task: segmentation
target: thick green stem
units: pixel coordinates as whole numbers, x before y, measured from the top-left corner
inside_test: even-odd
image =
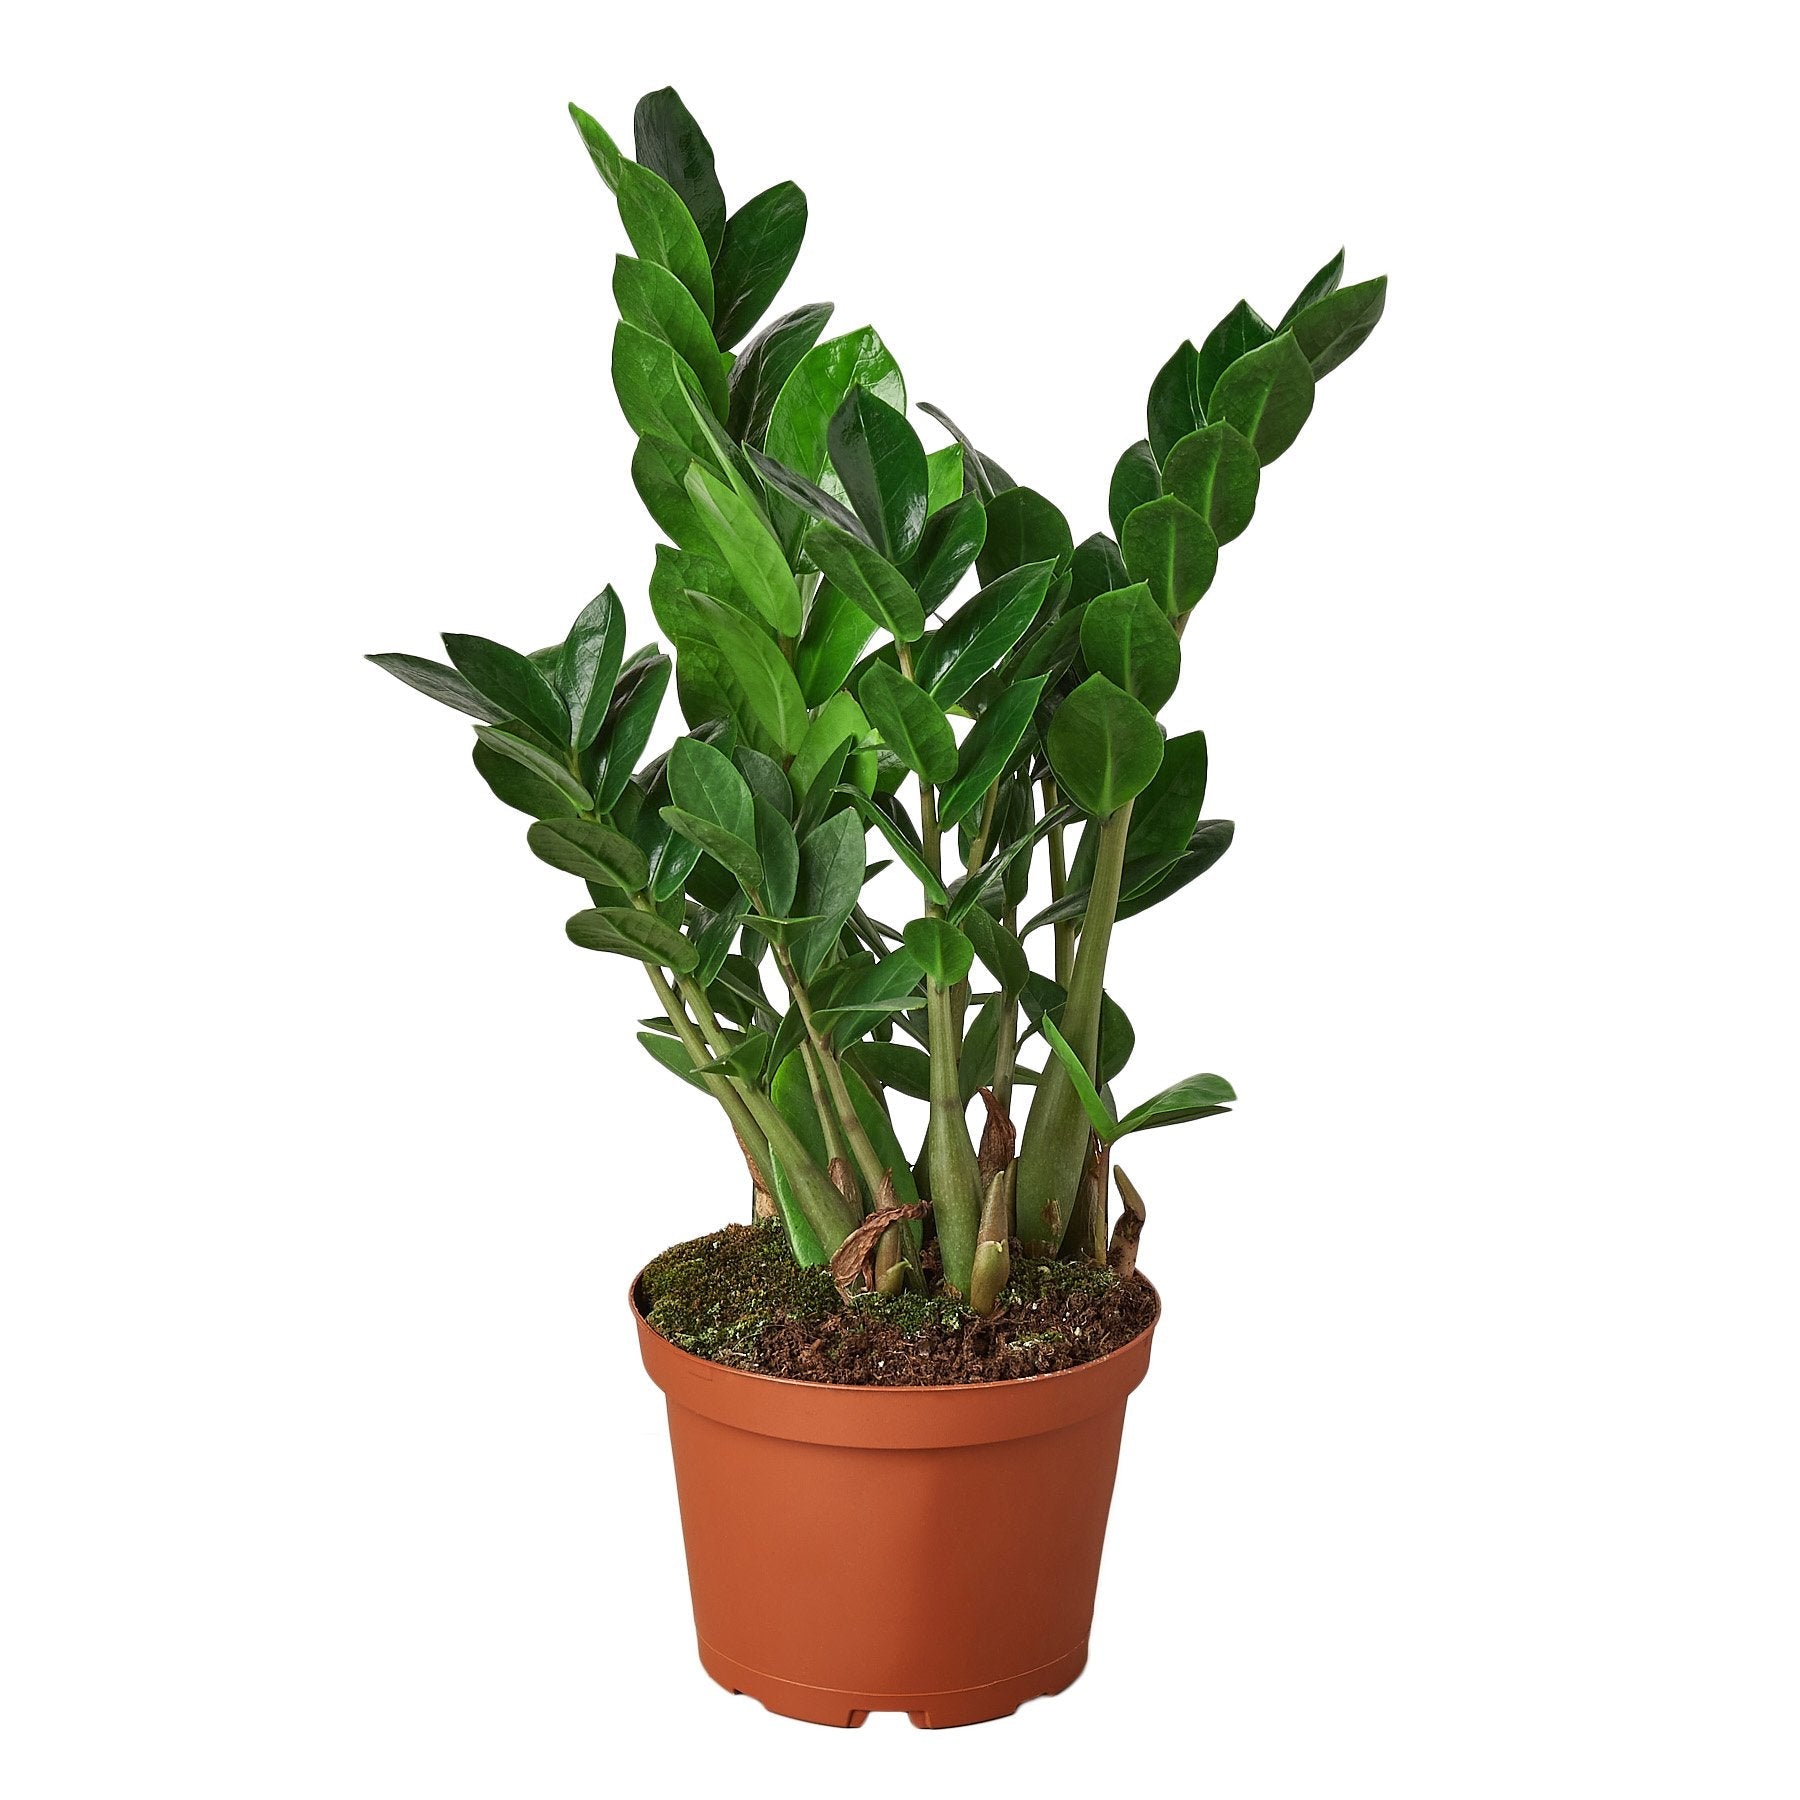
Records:
[[[777,963],[796,1005],[828,1092],[831,1108],[871,1199],[878,1193],[885,1167],[856,1110],[838,1059],[813,1014],[809,994],[785,949],[777,949]],[[828,1111],[824,1097],[814,1092],[823,1119]]]
[[[1033,1099],[1021,1145],[1018,1198],[1020,1237],[1035,1254],[1054,1254],[1069,1225],[1083,1172],[1090,1122],[1062,1062],[1052,1053]],[[1071,975],[1061,1026],[1062,1034],[1090,1074],[1097,1075],[1099,1030],[1106,960],[1118,901],[1131,808],[1128,802],[1101,822],[1092,890]]]
[[[1003,994],[996,1046],[993,1092],[1002,1109],[1010,1115],[1016,1062],[1018,1017],[1017,1001]],[[1005,930],[1016,937],[1017,931],[1017,907],[1009,903],[1001,920]]]
[[[965,1297],[969,1295],[982,1198],[979,1172],[960,1093],[959,1048],[949,991],[928,981],[931,1098],[926,1153],[932,1211],[943,1260],[943,1279]]]
[[[1071,982],[1076,932],[1075,921],[1061,921],[1054,926],[1054,973],[1056,982],[1066,990]],[[1061,898],[1067,886],[1067,867],[1063,828],[1057,825],[1048,833],[1048,851],[1051,897],[1053,901]],[[1046,813],[1054,812],[1059,804],[1059,796],[1054,781],[1044,778],[1042,789]]]

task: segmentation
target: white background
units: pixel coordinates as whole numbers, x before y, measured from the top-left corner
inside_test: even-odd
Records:
[[[788,1793],[804,1780],[871,1795],[1106,1784],[1224,1796],[1791,1796],[1800,1788],[1795,1343],[1793,248],[1781,64],[1752,7],[1170,8],[1106,7],[44,7],[13,23],[3,64],[7,797],[7,1212],[0,1266],[0,1787],[12,1800],[318,1796]],[[1171,727],[1209,732],[1213,811],[1240,826],[1221,868],[1118,940],[1115,983],[1140,1032],[1127,1098],[1200,1067],[1238,1085],[1235,1116],[1131,1145],[1167,1315],[1128,1429],[1089,1674],[1065,1696],[973,1733],[918,1734],[896,1716],[831,1739],[715,1690],[694,1662],[660,1401],[637,1365],[622,1293],[649,1253],[743,1210],[742,1170],[717,1119],[633,1045],[641,979],[563,941],[574,894],[472,776],[463,726],[357,659],[465,629],[535,646],[611,580],[647,637],[650,547],[607,374],[617,219],[562,110],[575,97],[624,135],[639,91],[676,83],[711,133],[732,202],[789,175],[809,192],[813,225],[786,303],[834,298],[835,329],[878,323],[910,379],[1090,532],[1153,371],[1244,293],[1272,317],[1335,246],[1393,282],[1386,322],[1335,375],[1196,619]]]

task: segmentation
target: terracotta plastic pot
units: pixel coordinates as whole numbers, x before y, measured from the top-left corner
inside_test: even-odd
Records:
[[[772,1378],[725,1367],[678,1349],[644,1323],[632,1288],[644,1365],[666,1398],[700,1658],[716,1681],[784,1716],[835,1726],[859,1726],[870,1711],[904,1711],[918,1727],[959,1726],[1009,1715],[1027,1700],[1066,1689],[1083,1669],[1127,1398],[1146,1374],[1154,1325],[1127,1345],[1092,1363],[1057,1374],[951,1387],[842,1387]]]

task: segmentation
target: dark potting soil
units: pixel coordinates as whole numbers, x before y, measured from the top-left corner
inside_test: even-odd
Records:
[[[1093,1265],[1023,1258],[1014,1245],[1012,1277],[989,1317],[983,1319],[952,1299],[907,1293],[891,1298],[867,1292],[842,1301],[826,1269],[802,1269],[792,1261],[780,1226],[739,1224],[665,1250],[643,1272],[640,1299],[651,1327],[683,1349],[731,1366],[782,1378],[848,1385],[953,1385],[1059,1372],[1094,1360],[1138,1337],[1155,1319],[1156,1299],[1144,1282]]]

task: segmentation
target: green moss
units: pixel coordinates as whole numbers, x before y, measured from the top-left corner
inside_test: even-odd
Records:
[[[642,1283],[648,1321],[659,1333],[682,1348],[714,1360],[741,1365],[750,1363],[758,1334],[776,1318],[817,1325],[841,1304],[828,1273],[822,1268],[803,1269],[793,1261],[780,1226],[772,1223],[751,1225],[738,1224],[664,1250],[645,1268]]]

